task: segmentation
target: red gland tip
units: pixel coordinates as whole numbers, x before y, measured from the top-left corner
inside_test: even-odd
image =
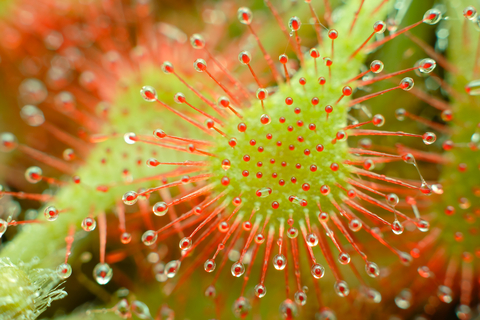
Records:
[[[224,186],[228,186],[230,182],[230,179],[226,176],[224,176],[221,180],[221,184]]]
[[[206,70],[207,68],[207,64],[205,60],[201,59],[196,59],[194,63],[194,67],[197,72],[202,72]]]
[[[289,28],[293,31],[297,31],[299,30],[301,26],[301,22],[299,18],[295,16],[291,18],[290,19],[288,23]]]
[[[315,59],[320,57],[320,53],[319,52],[316,48],[312,48],[311,50],[310,48],[310,56]]]
[[[343,95],[348,96],[350,96],[351,95],[353,91],[351,87],[350,86],[347,86],[343,87],[342,91]]]
[[[384,33],[386,29],[386,23],[383,21],[379,21],[375,22],[373,27],[374,31],[374,32],[379,33]]]
[[[285,54],[281,54],[279,57],[279,61],[280,63],[285,65],[288,61],[288,56]]]
[[[247,51],[243,51],[239,53],[238,58],[238,59],[242,64],[247,65],[251,62],[251,56],[249,52]]]
[[[242,122],[243,123],[239,123],[237,127],[238,131],[241,132],[245,132],[247,128],[247,125],[246,124]]]
[[[338,36],[338,31],[334,29],[330,29],[328,32],[328,37],[333,40],[337,38]]]

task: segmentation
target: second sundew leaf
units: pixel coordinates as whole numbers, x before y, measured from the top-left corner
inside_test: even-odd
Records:
[[[451,98],[451,110],[447,110],[442,116],[452,126],[452,133],[443,143],[448,163],[443,169],[441,182],[444,187],[443,199],[438,209],[438,217],[443,227],[444,241],[448,242],[453,254],[458,247],[472,254],[477,248],[476,234],[474,230],[478,229],[478,224],[471,219],[480,211],[480,191],[479,174],[480,156],[478,150],[480,138],[480,123],[478,112],[480,104],[476,92],[478,85],[474,84],[480,75],[477,58],[478,34],[476,27],[476,10],[469,1],[462,1],[456,4],[447,3],[448,13],[456,23],[448,23],[450,35],[447,54],[449,62],[455,71],[448,74],[448,79],[452,86],[459,94]],[[468,17],[468,10],[474,11]],[[464,17],[460,16],[463,9]],[[449,114],[453,117],[450,121]]]
[[[480,157],[479,153],[480,129],[478,90],[477,80],[480,75],[478,65],[478,17],[476,8],[472,7],[470,1],[445,2],[446,18],[436,30],[437,40],[436,49],[445,50],[446,57],[440,57],[439,61],[445,72],[445,80],[441,84],[442,94],[449,97],[447,102],[426,94],[427,102],[437,101],[437,113],[444,123],[434,120],[444,131],[439,141],[444,151],[443,155],[433,155],[434,163],[441,163],[441,171],[437,193],[429,207],[432,227],[429,233],[421,240],[417,241],[411,252],[416,260],[416,272],[401,273],[407,279],[399,282],[406,288],[396,294],[395,301],[397,307],[411,313],[418,312],[427,313],[432,317],[456,317],[460,319],[470,319],[473,314],[473,302],[478,293],[475,283],[479,276],[475,260],[478,255],[478,216],[480,212],[480,185],[479,181]],[[431,296],[436,296],[441,303],[432,303]]]
[[[478,96],[478,80],[480,76],[478,60],[478,47],[477,10],[470,1],[460,1],[455,3],[445,2],[449,19],[437,31],[438,35],[451,34],[448,38],[439,39],[440,45],[444,45],[448,40],[447,54],[446,77],[450,86],[449,107],[442,111],[441,117],[450,126],[450,132],[442,138],[445,160],[440,177],[443,193],[439,201],[434,204],[435,220],[435,236],[422,242],[435,249],[435,254],[431,254],[421,246],[415,247],[419,259],[436,278],[439,285],[435,288],[437,296],[444,304],[433,310],[432,314],[444,313],[449,309],[456,314],[459,319],[469,319],[472,315],[471,301],[473,297],[478,295],[478,290],[474,284],[479,275],[475,268],[475,256],[478,256],[478,216],[480,212],[480,185],[479,181],[480,159],[479,149],[480,143],[480,120],[478,116],[479,103]],[[433,263],[443,258],[444,263]],[[422,299],[417,304],[427,304]]]

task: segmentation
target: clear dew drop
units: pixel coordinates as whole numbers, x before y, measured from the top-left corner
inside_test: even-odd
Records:
[[[361,222],[357,219],[352,219],[349,223],[349,227],[351,231],[356,232],[358,232],[362,227],[363,226]]]
[[[193,34],[190,38],[190,42],[191,46],[195,49],[203,49],[205,46],[205,41],[203,37],[199,34]]]
[[[238,58],[239,62],[242,64],[246,65],[250,63],[251,59],[251,54],[247,51],[243,51],[239,53]]]
[[[152,268],[155,275],[155,279],[159,282],[162,283],[168,280],[168,278],[165,273],[165,264],[163,263],[159,263],[153,266],[155,267]]]
[[[430,132],[427,132],[423,134],[422,139],[424,143],[424,144],[429,145],[433,144],[436,140],[436,135],[434,133]]]
[[[157,202],[153,207],[153,213],[158,216],[163,216],[167,213],[168,209],[168,207],[166,203],[164,202]]]
[[[227,232],[228,231],[230,227],[226,221],[222,221],[218,226],[218,230],[223,233]]]
[[[126,319],[130,317],[131,315],[130,310],[130,306],[127,300],[126,299],[122,299],[113,307],[115,314],[124,319]]]
[[[318,245],[319,240],[317,235],[313,233],[309,233],[306,237],[306,242],[308,246],[313,247],[317,245]]]
[[[265,187],[265,188],[258,189],[256,192],[256,196],[263,198],[267,197],[272,193],[272,189],[270,188]]]
[[[128,205],[132,205],[136,203],[138,199],[138,194],[134,191],[128,191],[130,192],[126,192],[122,197],[122,200],[124,204]]]
[[[295,17],[290,18],[288,23],[288,27],[289,27],[291,31],[298,31],[300,29],[301,25],[301,21],[298,17],[294,16]]]
[[[396,194],[392,193],[389,193],[386,198],[388,205],[395,207],[399,202],[399,198]]]
[[[366,159],[363,164],[363,168],[366,170],[371,171],[375,168],[375,164],[372,159]]]
[[[251,23],[253,16],[252,11],[248,8],[244,7],[240,7],[237,12],[237,17],[241,24],[249,25]]]
[[[179,92],[174,95],[174,100],[177,104],[181,104],[185,102],[186,100],[185,95],[183,93]]]
[[[465,86],[465,90],[467,93],[468,94],[473,96],[480,95],[480,80],[475,80],[470,82]]]
[[[243,275],[245,271],[245,267],[241,262],[237,262],[233,264],[231,268],[231,272],[234,277],[239,277]]]
[[[465,8],[463,12],[464,17],[472,21],[477,17],[477,11],[473,6],[469,6]]]
[[[455,311],[457,316],[460,320],[467,320],[471,319],[472,314],[471,309],[468,305],[462,304],[458,306]]]
[[[324,307],[320,312],[315,314],[315,320],[337,320],[337,318],[335,314],[331,309]]]
[[[216,265],[215,260],[211,259],[208,259],[204,264],[204,269],[205,271],[210,273],[214,271],[216,267]]]
[[[207,66],[207,64],[205,60],[201,59],[196,59],[193,64],[194,68],[197,72],[202,72],[206,70]]]
[[[366,273],[371,277],[374,278],[379,276],[380,274],[380,270],[377,264],[373,262],[368,261],[365,266]]]
[[[62,279],[67,279],[72,273],[72,267],[67,263],[62,263],[56,268],[56,272],[58,276]]]
[[[436,65],[436,61],[430,58],[425,58],[427,59],[423,59],[418,62],[419,70],[420,72],[425,73],[429,73],[433,71],[435,69]]]
[[[341,297],[345,297],[348,296],[349,292],[349,288],[347,283],[345,281],[341,280],[340,281],[336,281],[334,285],[334,289],[337,295]]]
[[[32,166],[32,167],[27,168],[25,172],[25,176],[26,180],[30,183],[35,184],[41,181],[43,172],[42,169],[36,166]]]
[[[287,231],[287,236],[291,239],[297,238],[298,234],[298,229],[294,227],[290,227]]]
[[[442,18],[442,13],[437,9],[430,9],[424,14],[423,21],[425,23],[431,25],[437,24]]]
[[[45,218],[49,221],[55,221],[58,217],[59,213],[57,209],[53,206],[47,206],[49,207],[45,208],[44,213]]]
[[[140,91],[142,97],[145,101],[150,102],[156,101],[157,97],[157,93],[156,91],[153,87],[149,86],[143,86]]]
[[[385,124],[385,120],[384,116],[380,114],[375,114],[372,120],[372,123],[377,127],[381,127]]]
[[[173,260],[169,262],[168,262],[165,267],[165,274],[166,274],[168,278],[174,278],[177,273],[181,265],[181,262],[178,260]]]
[[[414,86],[414,81],[413,79],[409,77],[406,77],[401,80],[400,85],[399,85],[402,90],[407,91],[411,90]]]
[[[416,225],[418,230],[422,232],[427,232],[429,230],[430,226],[429,222],[426,221],[426,220],[419,218],[415,223]]]
[[[406,110],[402,108],[398,108],[400,109],[396,109],[395,114],[395,116],[398,121],[402,121],[405,120],[406,112]]]
[[[152,230],[147,230],[149,231],[144,232],[141,239],[143,243],[147,246],[151,246],[152,245],[156,242],[157,238],[157,236],[156,232]]]
[[[206,297],[215,298],[216,296],[216,290],[214,286],[213,285],[209,285],[211,286],[207,287],[206,292],[205,290],[205,295]]]
[[[83,230],[89,232],[93,231],[96,227],[96,222],[94,218],[90,217],[87,217],[82,221],[81,226]]]
[[[24,102],[30,104],[37,105],[43,102],[48,96],[48,92],[43,82],[37,79],[30,78],[22,81],[19,87],[19,92]]]
[[[179,244],[179,248],[184,251],[185,251],[191,248],[193,243],[191,238],[189,237],[184,237],[184,238],[180,240]]]
[[[375,74],[377,74],[384,70],[384,65],[382,61],[378,60],[375,60],[371,62],[370,67],[370,71]]]
[[[401,252],[399,253],[400,257],[400,260],[403,265],[409,266],[411,264],[412,260],[412,259],[411,255],[405,252]]]
[[[21,117],[29,126],[36,127],[41,125],[45,122],[45,118],[43,113],[40,109],[35,106],[31,105],[26,105],[21,109],[20,113]]]
[[[70,161],[75,159],[76,155],[74,150],[70,148],[68,148],[64,150],[62,154],[65,161]]]
[[[296,305],[292,300],[288,299],[285,299],[281,304],[279,309],[280,313],[283,318],[284,319],[288,320],[292,319],[298,315],[298,309]]]
[[[232,308],[234,315],[238,318],[245,318],[249,313],[251,309],[251,305],[247,299],[243,297],[239,297],[234,303]]]
[[[383,21],[379,20],[381,21],[376,21],[373,26],[374,31],[378,34],[384,33],[387,27],[387,24]]]
[[[297,291],[294,295],[294,299],[297,304],[303,306],[306,304],[307,300],[307,296],[305,292],[301,291]]]
[[[315,279],[319,279],[323,277],[325,274],[325,268],[321,265],[317,263],[313,265],[312,265],[311,269],[311,273],[312,275]]]
[[[341,252],[338,257],[338,261],[342,264],[345,265],[349,263],[350,263],[351,258],[349,254],[344,252]]]
[[[266,294],[267,291],[265,286],[261,284],[257,284],[254,289],[255,295],[259,298],[263,298]]]
[[[410,153],[405,153],[407,154],[403,154],[402,157],[403,161],[408,164],[415,164],[415,157]]]
[[[120,237],[120,242],[121,240],[122,244],[126,244],[130,243],[132,238],[130,233],[126,232],[123,232]]]
[[[440,300],[445,303],[451,303],[453,299],[452,296],[452,291],[449,287],[442,285],[440,285],[437,290],[437,295]]]
[[[287,263],[286,257],[282,254],[278,254],[274,257],[273,262],[273,264],[276,270],[283,270],[285,267]]]
[[[124,140],[126,143],[131,145],[136,143],[135,137],[136,139],[136,134],[132,132],[128,132],[130,133],[125,133],[124,136]]]
[[[397,235],[403,234],[404,228],[401,222],[397,219],[396,218],[392,224],[391,228],[393,233]]]
[[[429,266],[422,266],[418,267],[417,271],[421,277],[426,278],[430,278],[432,275],[432,273],[428,267]]]
[[[174,68],[172,63],[168,61],[165,61],[161,66],[162,71],[166,74],[168,74],[174,71]]]
[[[364,295],[370,300],[375,303],[379,303],[382,301],[382,297],[380,293],[376,290],[372,288],[366,288],[364,291]]]
[[[110,266],[106,263],[98,263],[95,267],[93,271],[93,276],[97,283],[101,285],[105,285],[106,284],[112,279],[113,273],[113,272]]]
[[[4,220],[0,218],[0,239],[6,231],[8,227],[8,223]]]
[[[55,96],[55,105],[57,109],[61,112],[68,114],[72,112],[76,109],[76,102],[75,97],[71,93],[66,91],[62,91]]]
[[[148,306],[144,303],[140,301],[136,300],[131,303],[131,309],[134,315],[135,314],[138,318],[143,319],[153,319],[150,313]]]
[[[441,114],[441,119],[446,122],[451,122],[454,116],[454,112],[453,114],[452,110],[446,109],[448,110],[443,110]]]
[[[412,294],[410,290],[408,289],[403,289],[395,298],[394,300],[396,305],[401,309],[407,309],[411,306],[412,298]]]
[[[18,142],[16,136],[11,133],[7,132],[5,132],[0,134],[0,151],[5,152],[10,152],[14,150],[18,146]]]
[[[265,239],[265,236],[262,234],[257,234],[255,237],[255,241],[257,244],[261,244],[264,243]]]

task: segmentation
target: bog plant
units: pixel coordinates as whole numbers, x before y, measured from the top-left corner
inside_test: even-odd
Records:
[[[306,1],[306,15],[281,17],[270,0],[265,2],[285,36],[278,52],[267,52],[251,9],[243,6],[236,11],[238,22],[246,28],[255,46],[223,45],[224,55],[213,54],[206,35],[193,34],[186,45],[184,34],[170,25],[158,24],[154,36],[148,32],[151,21],[148,3],[139,3],[125,18],[142,20],[136,30],[140,44],[133,48],[118,44],[116,50],[105,51],[102,45],[110,35],[115,40],[125,39],[126,27],[107,31],[88,16],[76,18],[94,25],[91,45],[104,52],[103,57],[64,44],[57,32],[44,40],[50,45],[58,44],[51,63],[68,62],[56,66],[54,84],[26,78],[20,85],[20,94],[28,104],[21,111],[28,124],[43,127],[68,146],[61,160],[21,143],[10,133],[1,134],[2,151],[18,152],[72,176],[72,182],[46,176],[38,165],[26,169],[25,178],[31,183],[46,183],[59,188],[54,196],[4,190],[1,194],[43,202],[44,219],[19,222],[13,215],[0,220],[1,233],[20,223],[29,225],[2,249],[1,256],[27,261],[39,255],[43,266],[56,268],[57,282],[76,272],[68,262],[80,227],[86,232],[99,231],[100,256],[92,277],[100,286],[116,280],[112,261],[122,261],[133,249],[147,253],[158,281],[168,283],[179,278],[174,289],[194,277],[191,272],[201,264],[206,272],[214,274],[204,294],[214,300],[217,317],[231,317],[231,312],[223,307],[217,285],[224,270],[240,283],[232,307],[235,316],[244,318],[252,312],[252,301],[274,294],[283,318],[290,319],[312,304],[318,319],[334,319],[336,312],[323,303],[322,293],[334,292],[341,297],[360,294],[376,304],[382,301],[381,292],[365,278],[379,278],[385,249],[409,266],[413,256],[392,244],[391,238],[401,237],[405,227],[413,226],[421,232],[428,232],[430,225],[416,206],[433,194],[442,195],[441,185],[424,180],[418,162],[442,162],[433,154],[414,148],[376,145],[376,137],[393,136],[407,145],[416,139],[428,146],[436,142],[436,134],[429,131],[409,133],[388,130],[388,122],[382,114],[371,115],[366,106],[379,95],[388,95],[394,90],[426,95],[414,86],[414,71],[425,77],[436,68],[438,56],[426,57],[410,68],[386,74],[382,60],[369,61],[368,53],[422,25],[435,25],[442,20],[442,12],[436,7],[418,15],[418,22],[385,36],[388,1],[350,1],[336,11],[334,22],[328,5],[325,9],[326,28],[318,17],[316,4]],[[39,106],[51,107],[85,128],[80,133],[83,141],[47,121]],[[126,318],[135,314],[141,318],[151,317],[148,307],[138,300],[121,299],[112,309],[90,311],[91,315],[109,310]],[[418,181],[387,175],[375,169],[396,161],[398,170],[418,171]],[[121,8],[107,5],[103,10],[121,25]],[[414,119],[438,131],[437,126],[401,109],[396,116]],[[73,73],[77,74],[81,86],[66,92],[61,84],[70,82]],[[113,241],[133,248],[110,254],[106,245]],[[393,84],[385,90],[367,93],[371,85],[380,81]],[[365,272],[358,271],[352,260],[362,258]],[[322,285],[323,277],[333,277],[333,288]],[[74,146],[79,146],[80,159],[74,166],[67,162],[78,156]],[[313,21],[314,41],[309,36],[307,20]],[[9,306],[21,315],[30,306]],[[5,293],[18,299],[22,295],[13,288]],[[20,44],[8,47],[11,60]],[[43,240],[41,246],[30,245],[32,237]],[[149,104],[135,102],[138,91]],[[95,113],[91,101],[100,102]],[[350,283],[360,283],[353,291]]]

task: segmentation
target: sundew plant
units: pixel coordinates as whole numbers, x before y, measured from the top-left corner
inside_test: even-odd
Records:
[[[4,319],[68,318],[213,319],[353,319],[473,318],[478,302],[478,262],[479,170],[480,117],[476,113],[479,82],[477,12],[473,3],[394,0],[303,1],[199,2],[166,13],[167,4],[151,1],[23,1],[9,5],[0,24],[3,36],[0,69],[4,85],[1,119],[10,130],[0,130],[1,172],[0,253],[0,313]]]

